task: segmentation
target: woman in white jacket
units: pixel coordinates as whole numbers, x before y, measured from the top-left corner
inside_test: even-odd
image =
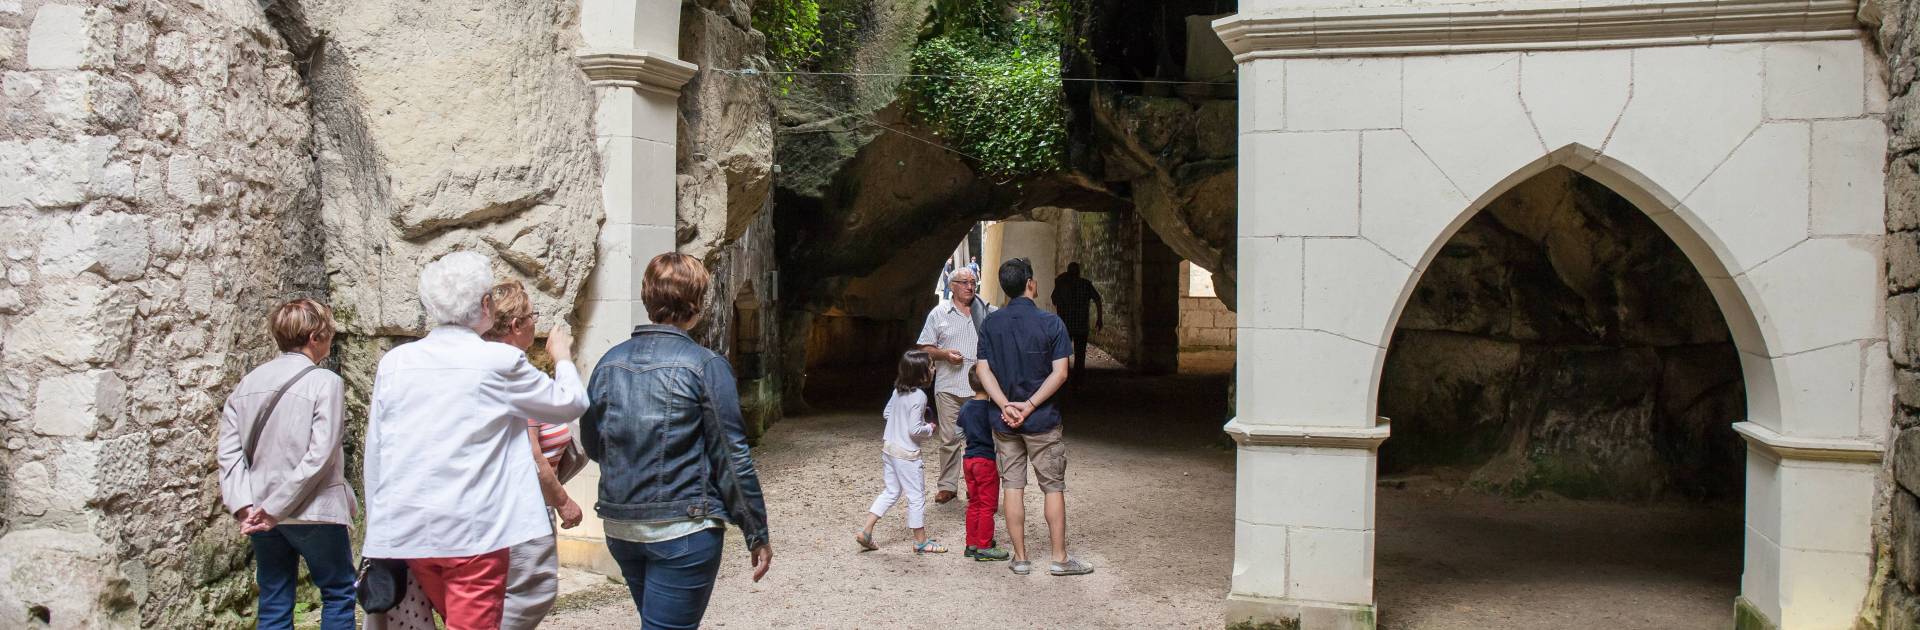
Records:
[[[567,422],[583,413],[589,403],[571,354],[571,337],[562,326],[549,335],[546,348],[556,361],[553,379],[534,367],[520,349],[480,338],[495,322],[486,295],[494,283],[488,259],[478,253],[456,251],[425,267],[419,282],[421,304],[435,327],[425,338],[393,348],[380,360],[370,407],[364,471],[367,496],[367,527],[363,555],[370,558],[403,559],[451,630],[501,627],[510,546],[552,533],[527,434],[527,419],[552,423]]]

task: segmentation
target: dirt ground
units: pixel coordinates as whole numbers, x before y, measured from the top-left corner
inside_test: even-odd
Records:
[[[954,550],[944,555],[915,556],[900,506],[882,520],[876,536],[881,551],[860,554],[850,537],[880,485],[878,451],[884,384],[865,408],[789,418],[776,425],[755,452],[768,500],[777,557],[766,581],[752,584],[738,536],[731,539],[706,621],[708,627],[931,628],[958,624],[1045,628],[1090,627],[1220,628],[1232,568],[1233,450],[1221,433],[1226,383],[1218,376],[1143,378],[1094,372],[1066,402],[1071,553],[1095,564],[1096,573],[1081,577],[1014,576],[1004,562],[976,563],[961,556],[963,500],[928,508],[929,532]],[[1704,508],[1627,506],[1571,501],[1510,502],[1494,498],[1451,494],[1440,484],[1417,480],[1384,482],[1379,499],[1376,580],[1383,629],[1530,628],[1725,628],[1738,581],[1739,513]],[[594,629],[635,626],[636,616],[623,586],[605,584],[569,593],[544,627]],[[1037,489],[1028,492],[1030,554],[1044,558],[1046,536]]]

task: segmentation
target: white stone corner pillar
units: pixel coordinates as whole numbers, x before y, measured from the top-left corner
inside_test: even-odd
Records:
[[[1883,444],[1867,439],[1813,438],[1782,434],[1756,422],[1740,422],[1733,427],[1747,442],[1745,543],[1740,595],[1735,602],[1735,627],[1739,630],[1851,627],[1867,593],[1871,575],[1874,496]]]
[[[1272,624],[1311,630],[1372,630],[1375,626],[1373,580],[1375,484],[1378,445],[1390,434],[1385,418],[1373,427],[1307,427],[1243,423],[1238,418],[1224,427],[1237,443],[1234,561],[1225,623]],[[1263,386],[1252,382],[1243,370],[1241,387]]]
[[[635,326],[649,323],[641,301],[640,281],[651,257],[676,249],[676,142],[679,90],[697,72],[697,66],[677,59],[680,7],[678,0],[582,0],[580,22],[584,45],[574,55],[596,96],[595,137],[601,160],[602,197],[606,215],[598,236],[596,264],[588,283],[579,342],[578,363],[583,372],[591,370],[605,351],[627,339]],[[567,485],[568,494],[587,511],[581,526],[558,533],[560,563],[605,574],[619,574],[604,544],[604,528],[591,508],[597,494],[598,466],[591,464]]]

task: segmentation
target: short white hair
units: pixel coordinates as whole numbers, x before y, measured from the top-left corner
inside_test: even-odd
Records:
[[[483,321],[483,299],[494,284],[490,261],[485,255],[469,251],[462,251],[448,254],[426,266],[421,273],[418,286],[420,301],[427,317],[433,325],[459,325],[478,328],[491,323]]]

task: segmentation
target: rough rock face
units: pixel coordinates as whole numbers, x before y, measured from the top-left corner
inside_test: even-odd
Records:
[[[1876,576],[1887,576],[1877,586],[1882,600],[1870,603],[1863,617],[1878,621],[1883,629],[1920,627],[1920,496],[1920,421],[1920,0],[1875,0],[1865,3],[1862,14],[1878,19],[1877,29],[1871,30],[1883,59],[1889,97],[1889,138],[1886,188],[1887,258],[1889,347],[1896,367],[1894,429],[1889,439],[1886,462],[1888,483],[1881,496],[1886,497],[1885,517],[1877,525],[1878,551]]]
[[[322,295],[325,289],[306,91],[291,56],[255,3],[234,0],[65,3],[28,0],[0,4],[0,219],[5,278],[0,284],[0,588],[0,625],[13,627],[37,620],[53,627],[245,627],[252,594],[246,544],[220,506],[212,452],[221,399],[246,369],[275,354],[263,323],[270,306],[292,294]]]
[[[1179,255],[1215,273],[1221,301],[1233,308],[1236,271],[1237,155],[1237,103],[1234,99],[1232,64],[1205,52],[1221,47],[1209,29],[1192,30],[1189,22],[1235,11],[1231,0],[1174,0],[1146,3],[1124,0],[1089,0],[1077,4],[1068,39],[1079,43],[1066,51],[1066,76],[1109,79],[1120,83],[1077,82],[1066,84],[1067,100],[1073,111],[1071,163],[1077,171],[1127,197],[1158,238]],[[1177,86],[1159,81],[1217,82],[1213,85],[1190,83]]]
[[[1643,498],[1666,495],[1709,498],[1739,496],[1744,446],[1730,426],[1744,417],[1745,407],[1738,359],[1725,324],[1704,282],[1676,246],[1638,209],[1592,180],[1558,167],[1518,186],[1466,224],[1436,258],[1409,300],[1388,353],[1379,401],[1380,413],[1394,420],[1394,437],[1382,445],[1382,469],[1392,471],[1431,466],[1472,468],[1476,485],[1516,493],[1544,490],[1575,496]]]
[[[592,265],[602,211],[596,150],[592,139],[594,98],[571,55],[577,44],[577,4],[460,0],[400,8],[373,0],[303,0],[275,22],[296,52],[309,60],[324,217],[328,228],[327,259],[334,302],[353,307],[341,317],[349,333],[367,335],[418,335],[427,326],[416,300],[418,269],[447,251],[474,250],[496,257],[499,277],[522,279],[545,321],[559,321],[570,312]]]
[[[1134,95],[1104,89],[1092,91],[1088,110],[1093,119],[1098,157],[1082,162],[1096,180],[1124,186],[1137,213],[1170,248],[1183,257],[1217,274],[1220,299],[1232,308],[1234,301],[1237,226],[1236,101],[1223,99],[1191,99]]]
[[[834,49],[822,63],[823,69],[850,75],[797,75],[785,82],[777,100],[780,135],[775,159],[784,168],[778,179],[780,187],[802,197],[819,198],[857,153],[883,131],[872,118],[895,103],[904,79],[897,76],[911,71],[913,49],[935,1],[931,0],[876,1],[854,0],[856,29],[843,41],[827,42]]]
[[[765,36],[753,30],[747,5],[719,0],[700,0],[683,3],[680,59],[700,65],[700,72],[682,89],[678,146],[678,251],[702,258],[714,276],[704,320],[694,333],[703,344],[729,357],[735,370],[750,437],[757,438],[781,413],[780,340],[778,320],[773,313],[775,270],[771,202],[773,135],[769,80],[764,76],[743,76],[723,71],[764,67]]]

